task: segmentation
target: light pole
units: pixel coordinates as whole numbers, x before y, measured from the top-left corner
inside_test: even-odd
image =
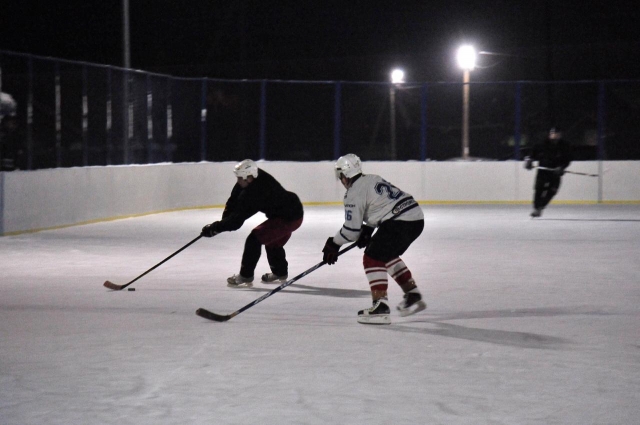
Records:
[[[462,156],[463,160],[468,160],[469,156],[469,89],[470,71],[475,68],[476,54],[475,49],[469,45],[463,45],[458,49],[457,58],[459,66],[463,69],[463,105],[462,140]]]
[[[404,82],[404,71],[400,69],[394,69],[391,73],[390,98],[390,116],[391,150],[391,159],[393,160],[397,159],[396,142],[396,103],[395,98],[396,90],[396,86]]]

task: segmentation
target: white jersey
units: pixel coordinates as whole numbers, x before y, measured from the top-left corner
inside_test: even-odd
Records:
[[[352,186],[348,188],[344,198],[345,216],[344,224],[334,237],[334,242],[339,245],[356,241],[360,234],[363,223],[374,228],[388,220],[415,221],[424,219],[422,209],[410,194],[404,192],[377,175],[362,175],[353,182]]]

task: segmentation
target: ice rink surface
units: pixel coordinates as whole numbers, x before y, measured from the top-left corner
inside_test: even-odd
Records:
[[[424,206],[425,231],[404,256],[430,308],[406,319],[393,313],[391,326],[369,326],[356,323],[356,311],[372,304],[359,249],[343,254],[335,266],[324,266],[225,323],[210,322],[194,315],[199,306],[224,315],[237,310],[278,286],[256,283],[253,289],[228,289],[225,279],[238,270],[245,237],[265,217],[256,215],[238,231],[200,240],[132,285],[137,291],[110,291],[102,286],[105,280],[126,284],[196,237],[203,225],[220,218],[221,209],[174,212],[0,238],[0,425],[137,424],[464,424],[619,425],[640,423],[640,205],[550,205],[541,219],[532,220],[529,206]],[[321,261],[324,241],[342,226],[342,207],[305,207],[305,221],[286,246],[291,278]],[[389,300],[394,307],[403,295],[395,283],[390,282]],[[264,253],[256,271],[258,277],[269,270]]]

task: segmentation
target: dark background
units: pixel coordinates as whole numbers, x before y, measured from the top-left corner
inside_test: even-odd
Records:
[[[333,160],[341,153],[356,152],[368,160],[447,160],[461,157],[462,73],[455,62],[456,49],[465,42],[484,52],[471,74],[470,154],[474,158],[498,160],[521,159],[535,141],[542,140],[551,126],[559,126],[573,146],[576,160],[613,159],[640,159],[640,6],[637,0],[583,1],[528,0],[458,1],[303,0],[271,2],[263,0],[188,1],[129,0],[131,67],[148,72],[123,72],[123,1],[61,1],[25,0],[2,3],[0,10],[0,64],[2,68],[2,89],[16,97],[18,128],[2,140],[23,149],[21,169],[130,163],[217,161],[251,158],[304,161]],[[407,83],[394,90],[388,79],[393,67],[403,67]],[[56,86],[61,93],[61,130],[56,131]],[[27,126],[27,104],[33,95],[33,124]],[[83,122],[83,90],[88,96],[88,115]]]
[[[640,47],[640,8],[637,1],[559,1],[541,0],[447,1],[307,0],[303,1],[227,0],[222,1],[130,0],[131,63],[133,68],[184,76],[219,78],[386,81],[392,66],[405,67],[408,81],[457,81],[461,76],[455,62],[455,50],[463,42],[473,43],[478,50],[495,52],[501,55],[481,56],[473,78],[478,81],[538,79],[542,80],[640,78],[638,51]],[[119,66],[123,65],[122,1],[58,1],[24,0],[4,3],[1,10],[0,49]]]

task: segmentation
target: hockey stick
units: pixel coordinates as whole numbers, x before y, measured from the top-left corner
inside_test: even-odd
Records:
[[[196,311],[196,315],[217,322],[225,322],[264,300],[278,292],[319,268],[327,263],[323,261],[314,266],[291,279],[269,292],[260,297],[236,311],[227,315],[220,315],[205,309],[200,308]],[[338,253],[339,256],[352,249],[358,245],[354,243]]]
[[[593,177],[597,177],[600,175],[598,174],[594,174],[578,172],[568,170],[564,170],[564,173],[566,173],[578,175],[589,176]],[[541,167],[539,165],[538,169],[543,170],[553,171],[557,170],[555,168]]]
[[[203,236],[200,235],[162,261],[146,271],[142,274],[131,281],[123,285],[118,285],[113,283],[108,280],[104,282],[104,286],[110,289],[115,290],[121,290],[125,288],[144,276],[158,267],[197,241]]]

